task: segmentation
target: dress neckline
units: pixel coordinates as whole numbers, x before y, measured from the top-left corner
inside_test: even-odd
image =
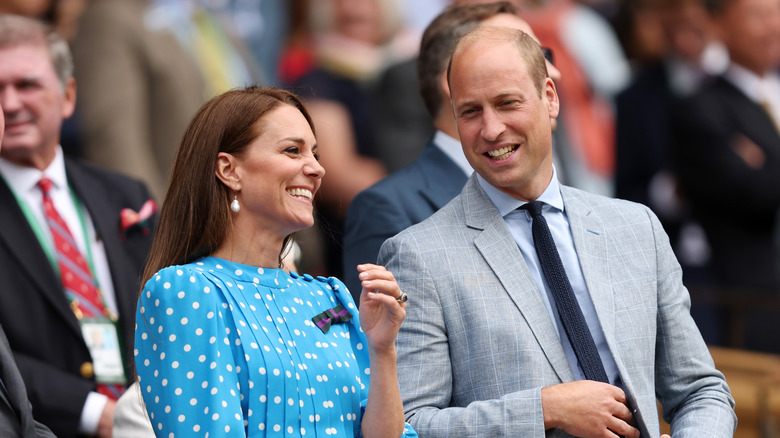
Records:
[[[232,278],[237,281],[248,282],[274,287],[283,288],[293,284],[299,279],[307,281],[313,281],[314,277],[308,274],[299,274],[293,271],[287,272],[280,268],[267,268],[248,265],[214,256],[207,256],[192,262],[196,267],[208,272],[218,273]],[[326,277],[319,276],[315,278],[323,282],[330,283]]]

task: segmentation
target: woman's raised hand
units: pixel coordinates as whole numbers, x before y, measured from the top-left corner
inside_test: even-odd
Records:
[[[377,353],[394,350],[394,344],[395,338],[406,314],[406,304],[405,299],[406,295],[401,290],[392,273],[382,266],[371,264],[362,264],[357,267],[360,272],[359,276],[362,286],[362,291],[360,297],[360,324],[371,346]]]

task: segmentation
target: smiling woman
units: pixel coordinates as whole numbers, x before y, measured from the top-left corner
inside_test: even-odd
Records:
[[[282,258],[295,232],[313,225],[313,199],[326,172],[318,161],[318,149],[311,117],[296,96],[280,89],[251,87],[227,92],[206,103],[191,121],[177,152],[169,189],[161,210],[160,223],[150,256],[137,309],[135,347],[137,374],[146,408],[157,436],[222,436],[242,431],[247,435],[284,431],[289,436],[417,436],[404,422],[396,372],[394,339],[405,316],[404,296],[392,274],[379,265],[360,266],[363,290],[360,315],[345,285],[338,278],[315,278],[282,269]]]

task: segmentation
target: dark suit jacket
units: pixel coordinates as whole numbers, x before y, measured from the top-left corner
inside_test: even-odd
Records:
[[[410,226],[422,221],[441,208],[460,192],[467,180],[461,168],[430,140],[426,146],[417,161],[393,174],[358,194],[350,205],[346,219],[343,260],[344,264],[344,281],[358,304],[361,288],[356,265],[364,263],[376,263],[380,247],[384,241]]]
[[[780,284],[774,268],[773,239],[776,218],[780,204],[780,135],[766,112],[725,79],[719,78],[682,105],[676,118],[675,129],[678,136],[677,163],[680,184],[693,209],[694,214],[703,226],[712,247],[714,268],[724,286],[745,288],[778,289]],[[734,150],[741,141],[750,141],[765,153],[765,162],[759,169],[751,168]]]
[[[0,378],[7,392],[0,393],[0,436],[7,438],[55,437],[53,433],[44,425],[34,420],[31,405],[27,397],[25,386],[22,378],[16,366],[12,352],[1,326],[0,329]]]
[[[671,149],[673,145],[671,129],[671,110],[675,100],[669,85],[666,72],[661,62],[641,70],[630,86],[616,96],[616,164],[615,183],[616,197],[642,203],[653,208],[649,194],[649,188],[652,178],[660,171],[670,171],[672,166]]]
[[[81,371],[82,365],[92,361],[78,323],[70,308],[60,282],[8,186],[0,179],[0,290],[0,321],[6,333],[38,420],[47,425],[60,437],[75,437],[83,405],[89,392],[97,389],[93,376],[83,377]],[[154,233],[143,234],[140,229],[130,229],[124,241],[120,239],[120,209],[129,208],[138,211],[151,194],[141,182],[82,163],[66,159],[66,172],[70,185],[87,210],[104,245],[113,281],[119,314],[119,327],[126,365],[130,365],[132,356],[135,305],[140,285],[140,277]],[[126,375],[132,376],[132,366],[126,366]]]

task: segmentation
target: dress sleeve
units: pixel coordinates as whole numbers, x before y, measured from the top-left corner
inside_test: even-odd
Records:
[[[197,270],[182,265],[163,269],[147,282],[140,297],[136,315],[135,352],[136,368],[145,405],[157,437],[245,436],[244,417],[237,374],[237,366],[231,346],[236,340],[235,329],[228,307],[221,298],[220,285]]]
[[[370,364],[368,352],[367,339],[360,326],[358,310],[350,293],[345,285],[338,279],[331,277],[328,282],[341,304],[353,314],[353,318],[350,321],[350,337],[352,349],[358,364],[359,374],[361,381],[361,403],[360,420],[357,424],[357,437],[363,437],[360,429],[368,398],[368,392],[370,380]],[[417,438],[418,436],[416,432],[410,424],[405,423],[401,438]]]

